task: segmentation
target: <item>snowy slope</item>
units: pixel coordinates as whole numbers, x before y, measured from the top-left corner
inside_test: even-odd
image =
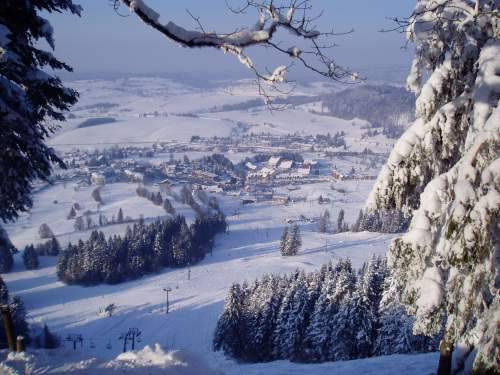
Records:
[[[83,333],[84,345],[77,350],[83,357],[95,357],[100,361],[108,361],[120,353],[122,346],[118,338],[122,332],[134,327],[142,329],[142,341],[137,348],[158,343],[164,348],[188,351],[215,369],[230,373],[240,373],[240,365],[211,350],[212,335],[228,289],[233,282],[250,281],[267,273],[286,273],[298,268],[308,271],[319,268],[324,263],[346,257],[351,258],[354,266],[359,267],[372,254],[385,254],[389,242],[394,236],[366,232],[360,233],[318,234],[316,223],[301,223],[303,247],[298,256],[284,258],[279,254],[278,245],[286,218],[297,219],[301,214],[315,219],[327,207],[335,218],[340,208],[346,209],[346,220],[352,223],[371,186],[371,181],[346,181],[337,186],[340,190],[332,190],[329,183],[306,185],[293,192],[292,197],[302,197],[306,200],[286,206],[276,206],[266,202],[241,207],[237,199],[229,196],[219,196],[222,207],[228,215],[229,233],[217,236],[213,254],[191,268],[191,279],[187,280],[187,269],[167,269],[158,274],[146,276],[140,279],[113,286],[103,285],[92,287],[67,286],[56,280],[55,258],[41,257],[41,268],[25,272],[18,254],[14,271],[3,276],[12,293],[20,295],[25,301],[31,323],[47,323],[51,329],[64,338],[69,333]],[[134,185],[112,188],[115,184],[104,187],[102,210],[115,210],[120,204],[126,215],[143,206],[145,217],[155,217],[157,207],[144,199],[136,202],[134,193],[129,191]],[[43,192],[44,199],[36,201],[32,220],[37,220],[38,215],[47,218],[50,212],[53,197],[58,196],[61,202],[71,201],[70,196],[64,198],[64,187],[57,185]],[[11,226],[7,228],[15,244],[19,246],[28,240],[31,232]],[[98,314],[99,309],[113,302],[119,307],[113,317],[104,317]],[[285,361],[266,364],[270,372],[281,373],[287,366]],[[172,287],[170,313],[166,316],[164,287]],[[331,199],[331,204],[319,205],[316,200],[320,194]],[[66,209],[60,209],[52,220],[65,220]],[[260,373],[263,365],[255,365],[248,373]],[[123,226],[111,226],[109,231],[123,232]],[[317,369],[325,369],[341,364],[325,364]],[[77,232],[73,236],[85,238],[88,234]],[[300,369],[302,365],[294,365],[290,367]],[[53,228],[58,235],[58,225]],[[108,342],[113,348],[106,349]],[[76,193],[86,195],[89,191]],[[44,208],[36,209],[37,204]]]
[[[111,80],[89,80],[72,82],[71,86],[80,92],[80,102],[73,108],[67,122],[60,124],[61,130],[49,140],[49,144],[60,150],[66,150],[77,147],[84,148],[109,147],[114,144],[123,144],[165,141],[187,142],[193,134],[205,137],[218,136],[228,136],[239,121],[253,126],[246,132],[258,133],[287,134],[298,132],[302,134],[324,134],[344,131],[350,151],[361,151],[366,147],[378,152],[388,152],[395,141],[381,135],[364,139],[361,137],[368,122],[360,119],[345,120],[329,116],[322,116],[312,112],[321,110],[321,102],[315,101],[320,95],[338,90],[337,87],[314,82],[306,86],[297,86],[291,95],[298,97],[312,98],[313,102],[291,108],[285,111],[271,111],[265,106],[222,112],[218,110],[224,106],[245,103],[251,100],[261,101],[254,82],[250,80],[217,83],[208,88],[199,88],[169,79],[141,77]],[[109,117],[116,121],[111,123],[82,128],[78,128],[86,119]],[[177,116],[191,113],[194,117]]]

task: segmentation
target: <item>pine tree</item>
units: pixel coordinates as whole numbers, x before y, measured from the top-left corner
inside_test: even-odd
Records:
[[[75,210],[74,206],[72,206],[69,213],[68,212],[67,219],[69,220],[74,219],[76,216],[77,215]]]
[[[498,39],[497,2],[452,0],[439,3],[428,1],[419,1],[409,22],[408,35],[416,45],[416,54],[407,84],[416,94],[416,120],[402,136],[381,172],[367,203],[367,209],[371,211],[398,209],[412,218],[408,234],[394,241],[389,250],[388,261],[393,273],[393,281],[400,300],[415,318],[414,332],[430,336],[436,335],[444,328],[438,374],[450,373],[452,352],[455,345],[468,346],[468,363],[473,363],[474,371],[486,373],[499,365],[494,359],[498,354],[495,328],[487,319],[499,312],[498,295],[498,263],[495,259],[499,247],[498,220],[500,209],[499,169],[500,129],[498,98],[500,94],[499,86],[490,83],[498,77],[497,71],[500,64],[500,45]]]
[[[39,265],[38,256],[38,255],[33,245],[27,245],[23,252],[23,257],[22,255],[24,265],[27,270],[32,270],[37,269]]]
[[[0,275],[0,305],[7,304],[9,300],[9,292],[7,286],[4,281],[2,277]]]
[[[85,228],[85,224],[84,220],[82,216],[78,216],[75,220],[74,225],[74,229],[77,231],[83,231]]]
[[[46,239],[54,237],[54,235],[52,231],[49,226],[45,223],[44,223],[40,225],[38,232],[41,239]]]
[[[284,256],[288,255],[289,251],[288,248],[288,244],[289,230],[288,226],[285,226],[283,233],[281,237],[280,244],[280,252],[282,256]]]
[[[379,321],[379,327],[377,331],[377,336],[374,351],[374,355],[387,355],[394,354],[409,353],[413,351],[412,342],[413,338],[412,329],[414,319],[407,315],[403,305],[396,300],[397,291],[390,289],[391,284],[390,280],[386,280],[385,285],[385,289],[383,297],[380,303],[379,312],[380,316]]]
[[[58,12],[68,11],[78,15],[82,9],[70,0],[44,1],[35,2],[29,1],[3,0],[0,18],[0,27],[4,36],[0,42],[0,47],[3,51],[2,58],[1,81],[2,103],[0,107],[0,122],[2,126],[2,136],[0,140],[0,170],[9,178],[4,178],[0,187],[0,220],[15,220],[20,212],[27,211],[33,204],[31,196],[32,184],[35,179],[48,180],[51,171],[52,163],[63,165],[62,161],[56,154],[54,150],[46,145],[45,140],[57,128],[49,124],[54,120],[59,121],[64,120],[63,112],[76,102],[77,94],[74,90],[63,87],[61,81],[57,76],[46,73],[52,70],[72,70],[69,66],[59,61],[50,53],[37,48],[43,39],[54,49],[53,30],[48,21],[40,15],[41,11]]]
[[[239,284],[233,284],[230,289],[228,295],[225,300],[223,312],[217,323],[216,329],[214,335],[213,346],[215,351],[223,350],[225,353],[237,358],[241,356],[244,343],[241,333],[241,329],[243,326],[242,318],[243,312],[243,292]]]
[[[163,207],[166,212],[172,215],[175,215],[175,210],[170,201],[168,198],[165,198],[163,202]]]
[[[11,311],[14,328],[15,334],[18,336],[23,336],[28,344],[30,340],[29,327],[26,321],[26,312],[25,307],[23,302],[19,296],[14,296],[9,304]]]
[[[326,233],[330,230],[331,224],[330,218],[330,214],[328,210],[325,210],[323,214],[321,216],[320,214],[319,223],[319,232],[322,233]]]
[[[360,210],[358,217],[355,223],[352,227],[352,231],[355,232],[359,232],[364,230],[363,227],[364,215],[363,210]]]
[[[122,208],[120,208],[118,212],[117,218],[117,222],[119,223],[123,223],[124,221],[124,216]]]
[[[39,347],[46,349],[54,349],[60,346],[60,342],[57,336],[56,336],[51,332],[46,324],[43,325],[42,334],[40,335],[39,342]]]
[[[343,232],[344,230],[344,221],[345,213],[343,209],[342,208],[339,212],[339,213],[337,221],[337,231],[339,232]]]
[[[13,263],[13,258],[12,253],[15,248],[12,244],[5,230],[0,225],[0,273],[4,273],[8,272],[12,269]]]
[[[292,256],[297,254],[302,244],[302,243],[299,225],[295,224],[294,226],[293,224],[291,231],[288,232],[287,245],[287,253],[286,255]]]

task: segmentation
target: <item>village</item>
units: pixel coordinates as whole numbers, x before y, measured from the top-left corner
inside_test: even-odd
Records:
[[[300,185],[347,180],[371,180],[376,178],[377,172],[387,155],[374,153],[366,149],[362,152],[348,151],[342,132],[332,136],[312,136],[288,135],[279,137],[264,133],[259,135],[252,134],[234,139],[218,137],[204,138],[194,135],[189,143],[174,142],[139,145],[116,145],[110,148],[92,150],[82,149],[75,149],[62,154],[68,169],[59,169],[54,175],[55,181],[69,181],[76,182],[78,186],[101,186],[121,182],[148,186],[157,191],[166,191],[176,187],[189,186],[212,193],[220,193],[239,197],[242,205],[271,200],[274,204],[286,204],[290,202],[290,191],[299,189]]]

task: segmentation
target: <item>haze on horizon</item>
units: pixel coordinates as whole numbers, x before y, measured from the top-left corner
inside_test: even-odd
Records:
[[[233,57],[212,49],[199,49],[193,50],[179,47],[143,23],[122,6],[117,14],[113,8],[112,1],[79,0],[84,10],[81,18],[72,15],[51,14],[47,16],[54,28],[56,43],[55,54],[74,68],[74,74],[64,75],[66,79],[77,78],[82,76],[115,75],[185,74],[207,78],[218,78],[251,77],[250,72]],[[339,45],[328,51],[338,62],[372,78],[379,78],[375,72],[394,73],[398,81],[407,73],[413,53],[413,48],[404,49],[405,35],[397,32],[380,32],[381,29],[389,29],[395,25],[388,17],[403,17],[409,15],[413,8],[413,0],[380,0],[375,8],[371,0],[340,1],[336,0],[315,0],[312,4],[317,12],[324,11],[317,23],[319,29],[340,32],[355,29],[352,34],[332,37],[332,41]],[[208,2],[197,0],[187,0],[180,2],[166,2],[159,0],[149,0],[148,4],[160,12],[162,22],[167,23],[170,19],[186,28],[197,28],[196,24],[187,11],[198,17],[207,31],[230,32],[240,25],[252,25],[258,16],[252,10],[245,15],[232,14],[224,0],[215,0]],[[260,66],[270,68],[290,61],[285,57],[278,56],[260,46],[249,51]],[[292,78],[315,77],[297,65],[291,72]],[[242,4],[240,0],[231,0],[230,5],[235,6]]]

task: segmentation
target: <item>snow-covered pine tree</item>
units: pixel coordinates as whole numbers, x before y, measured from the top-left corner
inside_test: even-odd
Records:
[[[385,289],[379,307],[379,327],[377,331],[377,336],[374,349],[374,355],[387,355],[394,354],[409,353],[413,351],[412,343],[413,337],[412,331],[414,319],[406,313],[404,306],[395,297],[398,292],[392,289],[395,284],[391,282],[390,277],[385,280]]]
[[[33,245],[27,245],[24,250],[22,257],[24,265],[27,270],[32,270],[37,269],[39,264],[38,255]]]
[[[260,313],[256,321],[252,344],[257,348],[258,348],[256,360],[261,361],[273,360],[271,349],[272,349],[272,333],[276,323],[276,317],[278,313],[281,301],[288,286],[283,282],[284,278],[279,278],[272,275],[268,277],[268,282],[264,284],[262,288],[263,290],[260,300]]]
[[[354,292],[356,281],[356,277],[349,259],[345,259],[340,261],[335,267],[337,274],[334,293],[329,298],[331,302],[338,305],[338,309],[332,310],[333,314],[329,317],[333,323],[330,329],[329,341],[326,346],[328,351],[326,360],[343,360],[352,359],[352,345],[355,345],[352,340],[352,326],[350,320],[350,301]]]
[[[285,358],[293,360],[296,360],[302,357],[302,342],[307,321],[308,290],[304,271],[301,271],[293,287],[295,289],[290,302],[290,310],[285,325],[287,327],[286,331],[281,331],[282,336],[280,343],[281,344],[280,351],[281,355]]]
[[[284,295],[276,318],[276,324],[272,336],[272,354],[274,359],[287,359],[287,352],[283,351],[286,346],[287,348],[289,326],[288,328],[288,321],[292,308],[294,295],[298,286],[293,276],[288,277],[289,286]]]
[[[0,12],[0,53],[1,59],[0,98],[0,123],[2,123],[2,136],[0,140],[0,171],[4,177],[0,186],[0,218],[4,221],[17,219],[19,213],[28,210],[32,205],[31,190],[34,179],[48,180],[51,170],[51,163],[63,164],[62,160],[57,156],[54,150],[45,144],[45,140],[57,128],[49,123],[53,120],[64,120],[63,112],[77,101],[77,92],[63,86],[59,78],[46,72],[52,70],[64,70],[71,71],[70,67],[56,59],[50,52],[36,48],[41,40],[45,40],[50,47],[54,48],[53,30],[49,22],[38,14],[42,11],[51,12],[68,11],[78,15],[82,8],[73,4],[71,0],[53,0],[29,1],[3,0]]]
[[[157,231],[153,245],[153,256],[154,256],[152,265],[152,269],[155,271],[159,270],[167,265],[167,248],[166,244],[163,240],[163,234],[161,231]]]
[[[241,329],[243,325],[242,318],[243,310],[244,294],[239,284],[235,283],[231,287],[225,300],[223,312],[217,323],[214,335],[213,343],[213,347],[215,351],[221,350],[230,355],[237,358],[242,355],[241,351],[244,346],[243,338],[241,334]]]
[[[451,354],[455,345],[468,346],[470,350],[460,351],[474,358],[474,372],[486,373],[498,366],[498,347],[495,343],[495,324],[490,323],[499,312],[498,269],[500,190],[500,133],[500,109],[498,105],[500,94],[500,51],[498,15],[498,1],[474,0],[451,0],[425,1],[419,1],[408,23],[408,36],[416,45],[416,55],[407,84],[417,95],[416,120],[397,143],[386,165],[381,172],[367,203],[367,208],[373,212],[389,209],[398,209],[408,216],[413,216],[408,234],[394,242],[390,249],[388,259],[401,300],[415,317],[414,332],[434,336],[444,327],[444,336],[441,343],[441,355],[438,374],[449,374],[451,370]],[[428,80],[421,86],[422,76]],[[455,363],[465,363],[459,359]]]
[[[315,303],[314,308],[311,314],[304,340],[304,356],[306,360],[314,362],[325,361],[329,359],[329,340],[331,329],[335,323],[334,318],[338,308],[337,302],[334,297],[335,287],[338,275],[335,269],[330,269],[326,271],[322,283],[320,293]]]

